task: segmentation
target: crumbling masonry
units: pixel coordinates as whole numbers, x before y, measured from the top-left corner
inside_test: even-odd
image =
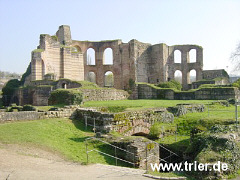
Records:
[[[124,43],[120,40],[112,40],[96,42],[72,40],[69,26],[61,25],[55,36],[51,36],[46,34],[40,36],[40,44],[37,49],[32,52],[31,69],[30,81],[46,79],[50,77],[56,80],[63,78],[80,81],[83,80],[89,80],[89,73],[94,73],[97,84],[101,87],[105,87],[105,73],[109,71],[113,72],[114,88],[121,89],[128,89],[130,82],[141,82],[154,83],[165,82],[174,79],[174,75],[175,71],[180,70],[182,73],[182,81],[183,89],[188,89],[188,85],[190,82],[190,77],[189,73],[192,69],[196,71],[196,80],[202,80],[203,64],[203,51],[202,47],[195,45],[182,45],[168,46],[165,44],[160,44],[152,45],[147,43],[143,43],[136,40],[132,40],[127,43]],[[111,47],[113,56],[113,60],[112,64],[104,64],[104,50]],[[91,65],[88,61],[88,57],[87,50],[90,48],[94,49],[95,53],[95,63]],[[196,50],[196,62],[190,62],[189,56],[189,52],[192,48]],[[174,60],[174,53],[177,49],[181,52],[181,63],[176,63]]]

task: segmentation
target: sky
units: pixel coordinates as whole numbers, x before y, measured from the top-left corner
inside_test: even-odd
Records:
[[[54,35],[60,25],[70,25],[72,35],[72,39],[77,40],[99,41],[104,40],[121,39],[126,43],[133,39],[152,44],[165,43],[169,46],[183,44],[196,44],[203,47],[203,55],[204,69],[225,69],[230,73],[232,64],[229,60],[231,54],[235,49],[240,40],[240,0],[117,0],[43,0],[39,1],[27,0],[0,0],[0,70],[20,73],[24,73],[31,60],[31,51],[35,49],[39,44],[39,38],[40,34],[47,34]]]

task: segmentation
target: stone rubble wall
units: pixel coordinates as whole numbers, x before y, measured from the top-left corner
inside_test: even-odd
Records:
[[[165,108],[153,109],[144,110],[138,111],[129,111],[117,113],[111,113],[101,112],[96,109],[86,108],[81,108],[78,106],[67,106],[64,108],[57,108],[53,111],[39,112],[33,111],[11,112],[0,112],[0,122],[13,121],[35,120],[53,118],[72,118],[77,119],[83,122],[88,124],[88,126],[95,126],[97,132],[102,132],[107,133],[111,131],[115,131],[120,133],[126,136],[129,136],[140,133],[149,134],[150,128],[155,122],[166,122],[170,123],[173,122],[174,118],[173,114],[167,112]]]
[[[121,153],[120,149],[118,154],[117,154],[119,158],[127,160],[127,161],[135,163],[135,167],[137,167],[141,169],[145,169],[145,171],[147,167],[149,171],[151,167],[150,163],[155,163],[159,164],[159,159],[160,155],[159,148],[159,144],[150,140],[145,138],[140,137],[138,138],[126,139],[120,138],[114,139],[114,138],[110,140],[110,143],[121,148],[126,150],[128,152]]]
[[[172,99],[181,100],[226,100],[231,98],[235,99],[239,99],[240,97],[240,92],[237,88],[233,87],[224,87],[218,88],[220,87],[212,88],[202,88],[195,91],[185,92],[176,92],[172,89],[161,89],[157,87],[156,88],[149,84],[138,84],[138,99],[163,99],[174,100]]]
[[[0,112],[0,123],[6,122],[9,121],[18,121],[31,120],[35,120],[51,118],[69,118],[73,116],[74,114],[74,113],[79,106],[67,106],[64,108],[59,108],[55,111],[48,111],[44,112],[30,111],[10,112]]]
[[[83,97],[84,101],[100,101],[117,100],[123,100],[128,98],[129,96],[129,95],[126,91],[114,89],[81,89],[81,90],[83,93]]]
[[[167,112],[165,108],[160,109],[156,109],[137,111],[131,111],[116,113],[104,113],[100,112],[95,109],[90,109],[86,110],[86,108],[80,108],[76,110],[75,118],[79,119],[92,126],[95,124],[96,131],[105,132],[115,131],[120,133],[126,136],[130,136],[134,134],[141,133],[148,134],[150,130],[151,125],[155,123],[156,122],[169,122],[169,123],[173,122],[174,118],[173,114]]]

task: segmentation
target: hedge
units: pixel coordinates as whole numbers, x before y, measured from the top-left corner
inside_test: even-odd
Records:
[[[52,91],[50,96],[48,100],[49,105],[53,105],[60,104],[70,105],[81,104],[83,97],[82,92],[78,91],[75,89],[58,89],[53,91]]]

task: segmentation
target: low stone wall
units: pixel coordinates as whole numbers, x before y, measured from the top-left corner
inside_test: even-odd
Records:
[[[123,100],[128,98],[129,96],[129,95],[126,91],[114,89],[80,89],[83,93],[83,97],[84,101],[99,101],[116,100]]]
[[[37,106],[47,106],[48,104],[48,99],[50,96],[51,91],[54,90],[54,87],[49,85],[44,85],[42,86],[37,86],[33,88],[21,88],[16,91],[11,101],[11,103],[15,103],[20,105],[31,104]],[[125,91],[121,90],[104,88],[99,88],[89,89],[79,88],[81,89],[77,89],[83,93],[83,101],[97,101],[118,100],[123,100],[128,98],[129,94]],[[15,98],[16,100],[13,99]]]
[[[35,120],[51,118],[68,118],[74,116],[74,113],[78,107],[79,106],[67,106],[64,108],[59,108],[55,111],[48,111],[44,112],[30,111],[12,112],[0,112],[0,123],[6,122],[9,121],[18,121],[31,120]]]
[[[43,112],[36,112],[28,111],[25,111],[21,112],[0,112],[0,122],[13,121],[29,120],[33,120],[44,119],[45,117],[45,113]]]
[[[119,155],[117,156],[128,161],[135,163],[135,167],[137,167],[141,169],[146,169],[147,166],[149,171],[151,167],[150,163],[155,163],[159,164],[159,159],[160,155],[159,148],[159,144],[148,139],[138,137],[140,138],[125,139],[121,138],[115,139],[111,139],[110,142],[112,144],[126,150],[127,152],[117,154]]]
[[[80,108],[76,110],[75,118],[85,121],[83,122],[92,126],[93,126],[95,123],[96,131],[105,132],[115,131],[120,133],[126,136],[129,136],[140,133],[143,134],[148,134],[150,130],[151,125],[155,123],[156,122],[173,122],[174,118],[173,114],[172,113],[168,113],[165,108],[153,109],[138,111],[131,111],[116,113],[104,113],[100,112],[95,109],[92,109]]]
[[[141,134],[149,134],[150,128],[155,122],[169,122],[169,123],[173,122],[174,118],[173,114],[168,112],[165,108],[153,109],[144,110],[138,111],[130,111],[118,113],[109,113],[101,112],[95,109],[87,108],[81,108],[78,106],[67,106],[64,108],[58,108],[54,111],[38,112],[33,111],[15,112],[0,112],[0,122],[13,121],[30,120],[34,120],[52,118],[73,118],[78,119],[82,121],[89,126],[96,126],[96,132],[102,132],[107,133],[111,131],[115,131],[120,133],[126,136]]]
[[[138,99],[164,99],[173,100],[174,98],[174,91],[171,89],[165,89],[159,88],[155,88],[148,84],[138,84]]]
[[[141,99],[165,99],[174,100],[172,99],[181,100],[224,100],[232,98],[235,99],[239,99],[240,97],[240,91],[235,87],[219,87],[213,88],[215,87],[207,88],[202,88],[195,91],[183,92],[175,92],[174,90],[170,89],[163,89],[156,87],[153,86],[149,84],[138,84],[138,98]]]
[[[195,92],[195,99],[202,100],[206,99],[215,100],[226,100],[231,98],[235,99],[239,99],[240,97],[240,93],[238,89],[239,88],[231,87],[228,87],[224,88],[205,88],[199,89],[199,90]]]

